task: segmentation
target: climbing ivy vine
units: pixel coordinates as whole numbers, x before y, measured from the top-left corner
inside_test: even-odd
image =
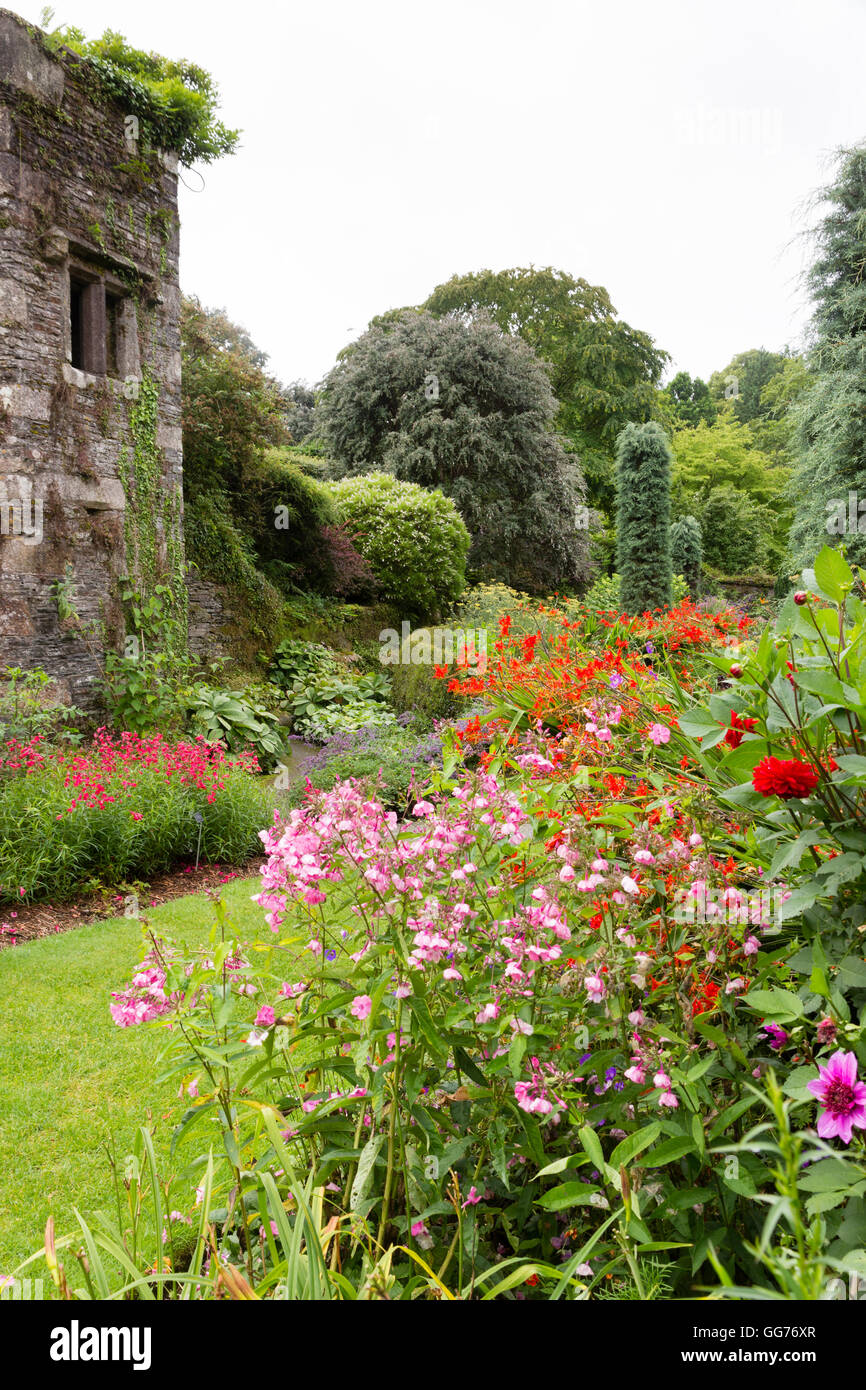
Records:
[[[141,594],[150,595],[163,585],[171,598],[173,624],[166,631],[166,641],[175,652],[186,646],[188,596],[184,580],[184,561],[180,488],[166,493],[162,480],[162,455],[157,441],[159,386],[148,368],[144,368],[137,395],[128,405],[129,441],[122,444],[119,461],[119,473],[126,499],[124,526],[128,574]],[[161,520],[165,541],[165,555],[160,554],[158,524]]]

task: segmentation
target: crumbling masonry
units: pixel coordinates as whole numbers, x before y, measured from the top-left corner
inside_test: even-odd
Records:
[[[50,51],[38,30],[0,9],[0,666],[42,667],[55,677],[72,703],[91,705],[103,650],[123,647],[123,615],[120,598],[125,577],[140,591],[167,583],[183,613],[182,488],[177,189],[176,159],[140,149],[136,121],[102,90],[92,66],[66,50]],[[79,616],[61,618],[57,598],[65,596]]]

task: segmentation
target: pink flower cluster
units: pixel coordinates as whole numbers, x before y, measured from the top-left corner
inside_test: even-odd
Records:
[[[184,996],[177,993],[168,995],[165,988],[166,978],[164,970],[159,965],[151,965],[137,972],[133,977],[130,985],[125,991],[111,994],[110,1014],[118,1027],[129,1027],[150,1021],[175,1009]]]
[[[546,887],[537,885],[511,918],[493,919],[488,903],[502,892],[502,884],[478,876],[479,863],[523,842],[532,825],[518,797],[503,788],[492,774],[481,774],[477,786],[468,782],[455,788],[450,799],[416,804],[417,822],[412,831],[399,833],[396,817],[366,798],[351,781],[338,784],[332,791],[313,796],[285,822],[261,834],[268,858],[262,870],[263,888],[254,900],[266,909],[266,922],[277,932],[292,902],[303,907],[320,933],[314,914],[329,884],[351,879],[356,899],[354,910],[366,925],[365,939],[353,957],[359,960],[375,940],[378,926],[396,915],[404,920],[411,945],[407,964],[411,970],[438,973],[444,984],[460,986],[467,965],[482,963],[490,973],[492,994],[489,1017],[495,1019],[502,995],[529,993],[536,969],[557,962],[571,933],[561,901]],[[307,949],[321,954],[322,942],[315,934]],[[350,1011],[360,1018],[358,1000]]]

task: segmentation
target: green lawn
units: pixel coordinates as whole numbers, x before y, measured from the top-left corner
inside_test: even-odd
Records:
[[[78,1229],[71,1209],[76,1205],[84,1215],[115,1207],[110,1172],[103,1145],[111,1142],[121,1158],[128,1150],[136,1128],[151,1115],[158,1154],[169,1149],[172,1122],[178,1117],[177,1084],[157,1086],[157,1059],[167,1037],[161,1029],[115,1027],[109,1013],[109,992],[126,984],[139,957],[142,930],[135,920],[120,919],[98,923],[0,952],[0,1275],[11,1272],[22,1259],[41,1247],[46,1218],[53,1213],[58,1236]],[[189,896],[150,910],[148,918],[174,940],[192,943],[205,940],[213,919],[211,905],[204,896]],[[223,896],[241,932],[261,929],[262,913],[249,899],[259,882],[258,878],[227,883]]]

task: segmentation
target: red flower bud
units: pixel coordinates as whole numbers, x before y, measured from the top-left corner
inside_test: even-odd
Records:
[[[794,595],[794,602],[799,606],[805,605],[808,601],[808,594],[804,591],[797,591]]]
[[[743,674],[743,667],[735,662],[730,668],[730,675],[738,680]]]

